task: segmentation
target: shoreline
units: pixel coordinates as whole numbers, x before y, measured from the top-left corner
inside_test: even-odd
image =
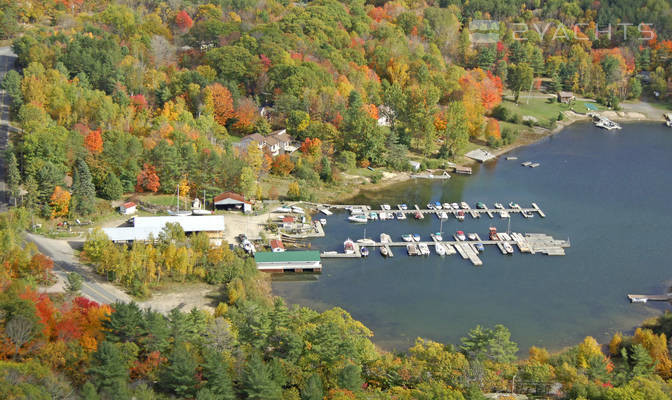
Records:
[[[491,151],[496,158],[519,148],[534,144],[548,137],[559,133],[564,129],[579,121],[590,121],[590,116],[572,111],[565,111],[563,120],[557,122],[557,126],[552,129],[533,127],[528,130],[520,132],[520,135],[514,143]],[[647,102],[641,100],[633,103],[625,103],[620,111],[602,111],[598,113],[612,120],[624,123],[639,122],[664,122],[663,110],[656,109]],[[347,196],[338,195],[334,196],[328,196],[326,200],[337,202],[353,198],[358,195],[364,190],[370,191],[383,189],[395,184],[408,181],[413,179],[410,172],[383,172],[383,174],[392,174],[387,180],[384,176],[380,182],[374,184],[368,183],[361,183],[354,186]],[[462,164],[466,166],[481,164],[477,160],[466,159]],[[655,117],[648,114],[655,112],[661,116]],[[642,108],[647,110],[642,113]]]

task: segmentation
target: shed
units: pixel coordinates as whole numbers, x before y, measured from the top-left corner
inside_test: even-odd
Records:
[[[274,239],[270,241],[270,246],[272,250],[272,252],[284,252],[285,250],[285,248],[283,242],[279,239]]]
[[[321,263],[319,251],[286,251],[282,252],[257,252],[254,256],[258,270],[265,272],[279,273],[286,272],[321,272]]]
[[[455,172],[456,174],[467,175],[471,175],[472,173],[472,168],[470,167],[460,166],[456,166],[455,168]]]
[[[421,165],[420,162],[411,160],[408,160],[409,164],[414,171],[418,171],[419,170]]]
[[[559,91],[557,95],[558,101],[562,103],[569,103],[574,100],[575,100],[575,97],[572,92],[566,91]]]
[[[250,202],[245,200],[243,196],[237,193],[231,192],[225,192],[213,198],[214,205],[217,209],[236,210],[242,210],[243,212],[248,213],[252,211],[252,206]]]
[[[137,212],[137,207],[136,203],[132,202],[124,202],[119,208],[120,213],[125,215],[129,215],[134,214]]]

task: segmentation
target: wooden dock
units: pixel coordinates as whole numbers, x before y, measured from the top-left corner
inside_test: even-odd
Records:
[[[498,233],[499,240],[483,240],[479,237],[474,241],[469,241],[451,240],[438,242],[434,241],[409,242],[401,241],[395,241],[375,242],[367,244],[368,247],[375,248],[382,246],[388,248],[389,254],[392,254],[392,247],[401,247],[406,248],[407,245],[412,244],[418,245],[422,243],[430,247],[440,243],[448,250],[446,255],[458,254],[464,259],[469,261],[476,266],[484,265],[475,246],[480,243],[484,246],[497,246],[502,254],[514,254],[505,249],[505,244],[518,247],[520,252],[534,254],[538,253],[550,255],[565,255],[564,249],[570,246],[569,241],[557,240],[545,234],[533,233],[522,234],[518,233],[507,234],[507,233]],[[325,252],[320,255],[324,258],[356,258],[361,257],[360,244],[355,244],[355,253],[351,254],[347,254],[338,252]]]
[[[672,301],[672,292],[667,294],[655,295],[651,295],[629,294],[627,296],[628,300],[633,303],[645,303],[649,301]]]

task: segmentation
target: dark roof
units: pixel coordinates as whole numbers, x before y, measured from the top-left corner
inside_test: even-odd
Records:
[[[308,261],[320,261],[320,251],[286,251],[284,252],[257,252],[254,256],[256,262],[285,262]]]
[[[225,192],[213,198],[214,202],[217,202],[221,200],[229,198],[242,202],[246,202],[243,196],[239,194],[232,192]]]
[[[265,138],[265,141],[266,145],[271,146],[279,143],[279,140],[276,138],[278,137],[269,136]]]

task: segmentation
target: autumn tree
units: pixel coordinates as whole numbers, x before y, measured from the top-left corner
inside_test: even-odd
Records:
[[[284,176],[288,176],[293,170],[295,166],[288,154],[281,154],[277,156],[273,161],[271,169],[272,173],[277,175]]]
[[[234,116],[233,98],[229,90],[225,87],[218,83],[208,86],[209,97],[206,101],[206,109],[208,106],[208,101],[211,108],[215,119],[220,125],[224,126],[228,120]]]
[[[178,28],[180,31],[185,32],[189,30],[193,25],[193,21],[192,19],[186,11],[182,10],[176,14],[175,19],[175,23]]]
[[[91,130],[86,136],[84,142],[87,149],[93,154],[98,154],[102,152],[103,148],[103,141],[102,136],[100,130]]]
[[[146,191],[157,192],[160,187],[160,181],[155,169],[151,164],[145,163],[142,170],[137,177],[136,191],[141,192]]]
[[[56,186],[50,198],[51,216],[53,218],[63,217],[68,215],[71,196],[69,192],[65,190],[60,186]]]

